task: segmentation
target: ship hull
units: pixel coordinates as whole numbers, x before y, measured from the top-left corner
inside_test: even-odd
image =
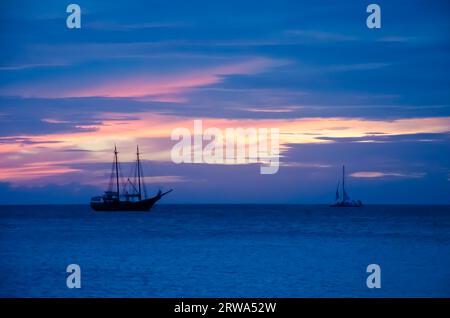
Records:
[[[344,208],[351,207],[356,207],[356,208],[364,206],[361,204],[363,203],[356,203],[338,202],[340,203],[331,204],[330,207],[340,207]]]
[[[137,201],[122,201],[98,202],[91,202],[90,206],[94,210],[98,212],[128,212],[126,211],[134,212],[149,212],[153,206],[160,198],[159,196],[155,196],[155,197],[143,200]]]

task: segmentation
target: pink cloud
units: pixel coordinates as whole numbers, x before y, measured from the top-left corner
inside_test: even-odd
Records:
[[[79,81],[72,83],[67,88],[60,84],[65,81],[59,79],[41,83],[32,83],[19,86],[7,87],[0,90],[0,95],[13,95],[25,97],[61,98],[68,97],[101,97],[124,98],[146,98],[157,101],[185,101],[180,94],[195,88],[208,86],[223,82],[226,76],[235,75],[250,75],[266,71],[270,68],[285,65],[288,61],[270,59],[266,58],[255,57],[233,63],[205,68],[193,69],[170,74],[153,74],[150,69],[147,73],[137,69],[134,75],[110,74],[105,78],[98,78],[94,81]]]
[[[104,175],[108,175],[109,164],[94,173],[101,173],[100,177],[93,178],[92,171],[83,171],[83,164],[109,162],[112,157],[111,149],[117,144],[120,150],[120,157],[123,162],[134,160],[135,145],[139,144],[144,159],[165,162],[170,162],[170,152],[174,142],[169,139],[173,129],[179,127],[193,128],[193,119],[182,117],[144,112],[128,118],[122,114],[108,113],[104,115],[105,119],[98,122],[92,131],[82,131],[26,136],[17,136],[0,145],[0,181],[19,182],[46,180],[65,182],[69,180],[80,180],[89,185],[96,180],[105,180]],[[409,134],[447,132],[450,125],[450,117],[432,117],[394,120],[388,121],[338,118],[300,118],[288,120],[258,119],[241,119],[211,118],[203,120],[203,129],[214,127],[221,129],[242,127],[263,128],[280,128],[280,144],[282,156],[291,144],[330,143],[334,141],[320,139],[319,137],[341,138],[346,137],[358,137],[370,135],[375,131],[386,136]],[[420,178],[425,176],[421,173],[370,171],[359,171],[350,176],[358,178]]]
[[[256,74],[274,66],[282,65],[284,62],[261,58],[256,58],[246,61],[200,70],[196,70],[186,74],[177,74],[162,76],[152,76],[144,75],[121,78],[106,82],[92,87],[79,89],[68,93],[69,97],[88,97],[92,96],[113,97],[143,97],[154,96],[163,100],[178,99],[175,97],[171,97],[170,94],[178,94],[193,88],[208,86],[222,82],[225,76],[245,74]]]

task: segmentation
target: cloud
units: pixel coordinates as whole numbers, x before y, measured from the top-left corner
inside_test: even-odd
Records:
[[[146,159],[163,162],[171,162],[170,152],[175,142],[170,140],[171,131],[179,126],[193,130],[193,121],[189,118],[143,112],[129,117],[113,113],[103,113],[103,118],[88,131],[83,126],[80,131],[5,137],[0,141],[0,154],[3,159],[0,165],[0,179],[8,181],[14,180],[24,182],[49,178],[54,181],[78,180],[82,179],[84,183],[90,183],[98,179],[104,179],[105,170],[96,170],[87,174],[82,163],[91,164],[105,162],[106,158],[110,158],[113,145],[117,143],[120,148],[122,161],[133,161],[134,146],[138,143]],[[223,131],[227,128],[279,128],[281,133],[280,140],[282,163],[288,167],[305,167],[304,158],[307,153],[300,153],[298,158],[286,157],[290,152],[293,145],[324,144],[350,144],[373,139],[379,139],[395,145],[406,141],[417,147],[418,141],[431,139],[443,142],[448,141],[449,135],[446,131],[450,125],[450,118],[437,118],[409,119],[390,121],[373,121],[357,119],[329,118],[309,118],[286,120],[254,119],[237,120],[220,118],[203,120],[203,129],[215,127]],[[361,178],[389,176],[360,171],[364,172],[353,176]],[[328,167],[330,163],[314,160],[312,167],[318,168],[318,161],[321,167]],[[391,173],[391,177],[408,176]],[[378,133],[372,136],[367,134],[374,132]],[[430,131],[427,135],[421,131]],[[101,172],[101,178],[95,174]],[[171,178],[170,182],[177,181]]]
[[[377,39],[377,41],[382,42],[402,43],[416,42],[424,40],[424,38],[413,36],[384,36],[386,37],[381,37]]]
[[[423,178],[426,174],[422,172],[391,172],[369,171],[358,171],[360,172],[355,172],[350,174],[351,177],[358,178],[387,178],[391,177],[408,178]]]
[[[364,136],[356,137],[336,137],[322,136],[316,137],[319,139],[336,142],[340,142],[373,143],[387,143],[410,142],[414,143],[421,142],[446,142],[450,141],[450,133],[442,129],[442,132],[432,133],[418,133],[396,134],[387,134],[384,132],[366,132]]]
[[[35,186],[25,185],[16,185],[6,182],[0,182],[0,199],[3,204],[23,204],[26,197],[26,204],[74,204],[78,203],[86,204],[89,202],[89,198],[98,191],[97,187],[72,182],[64,185],[59,184],[33,185]]]
[[[336,65],[332,65],[326,68],[328,71],[335,72],[359,71],[365,71],[379,69],[387,66],[391,64],[387,63],[361,63],[359,64],[348,64]]]
[[[0,181],[28,182],[35,179],[41,179],[49,176],[60,175],[64,175],[69,173],[78,172],[81,170],[55,165],[45,167],[42,163],[33,164],[29,163],[21,167],[8,167],[8,169],[0,169]]]
[[[180,176],[173,176],[167,175],[169,176],[146,176],[142,178],[144,183],[153,184],[164,184],[173,183],[186,182],[189,180],[184,177]]]
[[[177,98],[176,94],[182,93],[195,88],[213,85],[224,81],[227,76],[240,75],[254,75],[268,70],[275,67],[286,65],[289,61],[258,57],[210,67],[200,67],[167,74],[155,74],[140,70],[127,70],[133,75],[112,74],[92,80],[80,81],[66,85],[60,80],[48,80],[44,82],[5,87],[0,90],[0,95],[19,96],[26,98],[57,98],[90,97],[106,97],[110,98],[139,97],[173,98]]]
[[[357,36],[337,33],[324,31],[314,30],[306,30],[292,29],[290,30],[286,30],[284,33],[286,36],[299,38],[321,42],[328,42],[332,41],[339,42],[344,42],[355,41],[359,39]]]
[[[0,66],[0,71],[9,71],[24,70],[38,68],[58,67],[71,65],[67,63],[61,63],[55,62],[53,63],[38,63],[24,64],[8,65]]]
[[[258,107],[250,108],[241,108],[242,111],[254,113],[290,113],[294,111],[297,107],[293,106],[285,106],[287,107],[268,108],[256,108]]]
[[[230,127],[279,128],[281,132],[281,143],[285,144],[294,143],[364,142],[412,142],[447,141],[449,137],[448,128],[450,124],[450,117],[415,118],[392,120],[387,121],[344,118],[293,118],[287,121],[283,119],[262,119],[248,118],[239,120],[224,118],[204,118],[204,127],[216,127],[223,129]],[[44,133],[37,131],[33,134],[14,135],[5,140],[8,144],[8,151],[15,149],[19,150],[26,144],[28,148],[38,147],[40,143],[59,141],[53,145],[50,144],[46,146],[58,149],[77,146],[82,149],[94,149],[100,145],[102,149],[109,147],[115,141],[125,141],[132,142],[139,138],[165,138],[170,141],[171,131],[176,127],[187,127],[192,129],[193,119],[187,117],[149,112],[135,112],[132,116],[115,113],[104,112],[96,115],[96,122],[90,122],[86,125],[78,124],[78,130],[62,132]],[[5,144],[0,147],[0,152],[4,151]]]
[[[154,23],[156,22],[150,23],[127,23],[129,24],[124,23],[106,22],[97,21],[95,22],[89,22],[84,25],[84,27],[92,29],[104,30],[115,31],[132,31],[150,29],[173,28],[177,28],[181,27],[186,26],[186,23],[180,22],[174,22],[166,23],[168,22]]]

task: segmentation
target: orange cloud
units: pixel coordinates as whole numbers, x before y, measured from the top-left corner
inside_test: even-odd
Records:
[[[193,129],[193,119],[189,118],[149,113],[136,114],[137,120],[123,119],[119,114],[104,114],[108,119],[92,127],[95,131],[86,131],[20,137],[37,143],[14,143],[0,144],[0,153],[3,163],[0,167],[0,179],[6,180],[18,177],[23,178],[35,178],[52,174],[58,175],[70,172],[74,172],[68,163],[92,162],[104,162],[110,160],[112,147],[117,144],[121,153],[121,160],[126,161],[133,160],[135,145],[139,143],[145,159],[164,161],[170,161],[170,152],[174,142],[170,140],[171,131],[179,126]],[[450,117],[434,117],[430,118],[421,118],[401,119],[388,121],[338,118],[304,118],[288,120],[257,119],[203,119],[203,129],[210,127],[216,127],[222,130],[229,128],[279,128],[281,133],[280,139],[281,155],[287,150],[289,144],[312,143],[329,143],[334,141],[319,139],[325,137],[333,138],[370,136],[374,131],[385,136],[425,133],[442,133],[447,132],[450,125]],[[87,150],[86,155],[82,157],[67,157],[67,152],[64,158],[66,165],[61,162],[60,152],[66,149]],[[378,177],[376,173],[361,172],[354,177]],[[54,157],[53,166],[48,166]],[[50,143],[54,140],[58,140],[58,143]]]
[[[349,175],[352,177],[359,178],[374,178],[391,177],[412,178],[420,178],[425,176],[425,174],[423,173],[411,173],[393,172],[389,172],[369,171],[361,171],[359,172],[355,172]]]

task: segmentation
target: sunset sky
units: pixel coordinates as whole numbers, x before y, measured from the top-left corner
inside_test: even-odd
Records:
[[[382,7],[382,29],[368,29],[366,7],[371,2],[355,1],[71,1],[80,5],[82,12],[82,29],[66,28],[66,1],[20,1],[0,3],[0,204],[51,203],[88,203],[91,196],[101,194],[108,182],[114,145],[118,147],[125,175],[137,144],[141,149],[149,192],[171,188],[175,190],[161,203],[330,203],[333,199],[341,165],[345,164],[348,171],[348,191],[351,197],[369,203],[450,204],[450,5],[448,1],[373,1]],[[193,119],[202,119],[204,128],[251,127],[279,128],[281,149],[280,168],[276,175],[261,175],[259,164],[173,164],[169,154],[175,142],[170,139],[172,130],[178,127],[193,129]]]

